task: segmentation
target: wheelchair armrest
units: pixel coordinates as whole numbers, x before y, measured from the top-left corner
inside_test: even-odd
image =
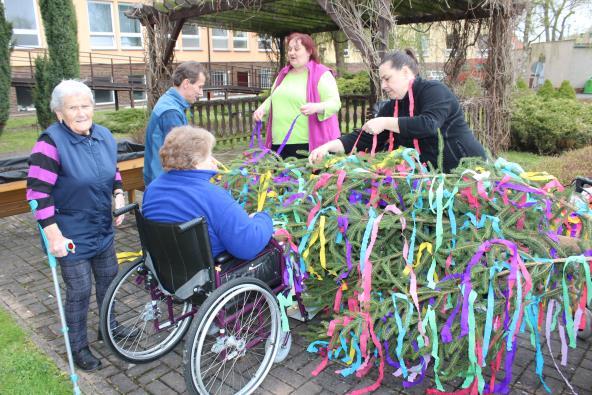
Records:
[[[138,203],[131,203],[133,204],[129,204],[118,209],[113,211],[112,213],[114,217],[117,217],[121,215],[129,212],[139,207]]]
[[[182,233],[190,229],[203,222],[204,218],[203,217],[199,217],[192,220],[186,222],[180,225],[179,225],[178,229],[180,233]]]
[[[228,253],[227,252],[223,252],[214,258],[214,264],[216,265],[220,265],[229,262],[229,261],[234,259],[234,257]]]

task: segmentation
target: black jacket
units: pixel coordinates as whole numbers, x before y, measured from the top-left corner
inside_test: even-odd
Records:
[[[444,144],[443,161],[444,172],[449,172],[457,166],[462,157],[481,157],[486,160],[485,150],[475,137],[465,120],[463,111],[458,100],[448,87],[438,81],[424,80],[417,76],[412,86],[415,107],[413,117],[409,117],[409,94],[399,101],[398,114],[399,133],[394,133],[395,147],[400,146],[414,148],[413,140],[418,139],[420,151],[420,161],[429,162],[437,169],[438,147],[438,128],[442,132]],[[347,153],[351,152],[361,130],[356,130],[340,138]],[[390,117],[394,116],[395,100],[388,100],[378,111],[378,117]],[[363,133],[357,145],[358,151],[369,151],[372,146],[373,135]],[[387,150],[389,131],[384,131],[378,135],[378,150]]]

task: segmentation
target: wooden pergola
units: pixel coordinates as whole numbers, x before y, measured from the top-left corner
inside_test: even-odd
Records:
[[[157,43],[158,37],[148,37],[149,65],[154,64],[170,70],[176,41],[185,23],[195,23],[201,26],[253,32],[280,38],[280,56],[285,56],[283,49],[284,38],[292,32],[315,33],[342,30],[361,52],[371,69],[377,69],[376,59],[380,59],[387,49],[388,37],[393,27],[393,21],[386,18],[378,18],[368,22],[368,28],[378,44],[373,53],[369,53],[359,36],[339,19],[334,5],[341,0],[160,0],[152,6],[144,4],[127,13],[129,17],[140,19],[152,34],[160,27],[167,26],[160,34],[163,39],[159,46],[151,44]],[[494,152],[506,146],[509,139],[509,113],[507,104],[511,82],[511,58],[509,54],[512,36],[510,19],[521,8],[524,0],[349,0],[349,6],[379,5],[388,8],[396,18],[396,24],[403,24],[488,19],[489,37],[488,76],[484,84],[493,105],[489,125],[493,128],[491,141],[484,142]],[[148,91],[159,96],[166,88],[162,80],[166,73],[162,73],[159,78],[148,79]]]

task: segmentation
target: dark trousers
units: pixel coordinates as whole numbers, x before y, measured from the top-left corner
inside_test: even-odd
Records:
[[[309,157],[307,155],[303,155],[296,152],[299,151],[304,151],[308,152],[309,144],[286,144],[280,154],[283,160],[289,157],[299,158],[297,159]],[[272,145],[272,150],[276,152],[281,145]]]
[[[65,313],[72,352],[76,352],[88,346],[87,331],[87,321],[92,284],[91,271],[94,276],[96,291],[96,299],[99,311],[108,287],[118,271],[118,266],[114,247],[113,243],[103,252],[98,254],[91,258],[72,261],[59,260],[62,275],[66,288],[66,294]]]

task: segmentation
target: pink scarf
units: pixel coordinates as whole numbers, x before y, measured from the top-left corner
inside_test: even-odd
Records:
[[[309,133],[309,151],[327,142],[338,138],[341,134],[338,121],[336,114],[323,121],[319,121],[317,113],[308,117]],[[307,102],[317,103],[321,101],[317,86],[322,75],[327,71],[334,72],[326,66],[310,60],[306,66],[308,70],[307,87],[306,98]],[[272,107],[270,106],[269,118],[267,124],[267,129],[265,145],[267,148],[271,148],[272,142]],[[284,78],[293,67],[289,65],[281,69],[277,78],[276,87],[280,85]]]

